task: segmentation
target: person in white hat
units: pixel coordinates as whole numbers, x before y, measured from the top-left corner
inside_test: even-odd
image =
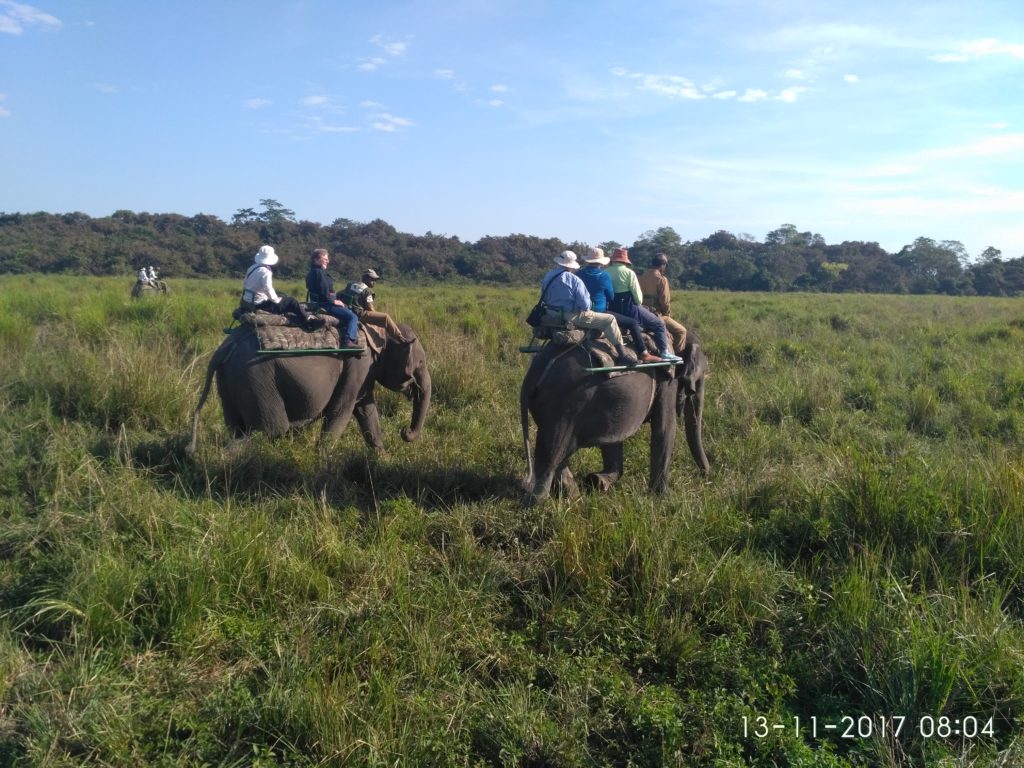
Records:
[[[241,307],[249,311],[260,310],[276,314],[291,314],[304,321],[307,328],[316,327],[323,324],[323,320],[305,311],[296,299],[290,296],[277,294],[273,287],[272,268],[280,260],[272,246],[264,245],[257,252],[254,258],[254,263],[247,272],[244,280],[241,302]]]
[[[576,254],[570,250],[566,250],[553,260],[556,266],[543,277],[541,300],[547,307],[561,311],[565,320],[580,328],[592,328],[602,331],[615,348],[619,362],[626,365],[636,365],[636,358],[624,348],[621,333],[615,318],[606,313],[592,311],[591,299],[585,284],[575,273],[580,267]]]
[[[380,326],[384,328],[387,336],[400,343],[410,343],[412,339],[405,336],[398,325],[387,313],[376,311],[374,307],[374,296],[372,289],[378,279],[382,279],[374,269],[369,268],[364,271],[361,281],[354,281],[348,284],[341,297],[345,302],[356,314],[361,322]]]

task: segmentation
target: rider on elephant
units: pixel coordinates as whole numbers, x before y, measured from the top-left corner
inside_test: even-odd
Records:
[[[653,256],[650,267],[638,279],[643,296],[643,306],[660,317],[673,339],[673,344],[676,354],[682,354],[686,343],[687,329],[679,322],[670,316],[671,310],[671,294],[668,280],[665,275],[668,259],[664,253]]]
[[[642,306],[643,297],[636,274],[631,268],[627,249],[621,247],[614,250],[607,271],[611,279],[614,293],[614,299],[610,308],[614,312],[632,317],[638,320],[644,329],[652,333],[659,353],[660,361],[679,362],[682,358],[674,354],[669,346],[665,323],[656,315]]]
[[[340,320],[342,324],[341,347],[360,347],[358,340],[358,319],[356,315],[333,290],[333,282],[326,270],[329,260],[329,252],[325,249],[319,248],[312,251],[310,258],[310,268],[305,281],[311,308],[315,308]]]
[[[372,288],[377,280],[382,279],[374,269],[370,268],[363,273],[361,281],[356,281],[349,283],[344,292],[342,297],[346,303],[356,314],[361,322],[383,327],[389,337],[403,344],[411,343],[412,339],[406,337],[396,323],[387,313],[375,311]]]
[[[639,320],[630,316],[609,312],[607,308],[613,301],[614,295],[610,276],[601,268],[609,263],[609,259],[604,254],[603,248],[589,247],[587,255],[583,260],[585,265],[578,274],[586,287],[590,296],[593,310],[597,312],[607,312],[614,317],[621,330],[628,329],[638,361],[644,363],[660,362],[661,358],[648,352],[643,337]]]
[[[323,321],[315,316],[306,312],[295,298],[285,295],[278,295],[272,285],[272,267],[280,260],[272,246],[264,245],[256,253],[253,264],[247,272],[244,280],[240,308],[247,311],[260,310],[280,315],[291,314],[305,321],[306,327],[310,329],[324,325]]]
[[[560,311],[567,322],[578,328],[590,328],[600,330],[614,346],[618,362],[624,365],[631,366],[636,364],[636,358],[624,348],[621,333],[615,318],[608,313],[593,311],[590,295],[585,284],[575,272],[581,268],[574,252],[566,250],[553,260],[557,266],[543,277],[541,300],[548,308]]]
[[[149,285],[149,278],[146,267],[141,267],[138,271],[137,276],[137,280],[139,284],[144,285]]]

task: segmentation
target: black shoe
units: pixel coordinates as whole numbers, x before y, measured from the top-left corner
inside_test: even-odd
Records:
[[[322,317],[318,317],[314,315],[308,315],[305,319],[305,328],[309,331],[318,329],[323,327],[326,321]]]
[[[620,365],[630,368],[637,365],[638,361],[634,355],[627,351],[625,351],[617,356],[616,362]]]

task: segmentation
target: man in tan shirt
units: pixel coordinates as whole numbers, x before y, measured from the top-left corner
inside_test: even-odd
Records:
[[[668,280],[664,273],[668,262],[666,254],[659,254],[652,259],[650,267],[638,279],[643,296],[643,305],[660,317],[673,340],[674,351],[677,355],[681,355],[685,346],[687,330],[681,323],[670,317],[671,305],[671,294]]]

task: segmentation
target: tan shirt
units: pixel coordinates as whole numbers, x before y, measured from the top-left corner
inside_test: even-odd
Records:
[[[668,280],[665,276],[655,269],[647,269],[639,279],[639,283],[643,296],[643,305],[662,315],[670,315],[670,306],[671,298]]]

